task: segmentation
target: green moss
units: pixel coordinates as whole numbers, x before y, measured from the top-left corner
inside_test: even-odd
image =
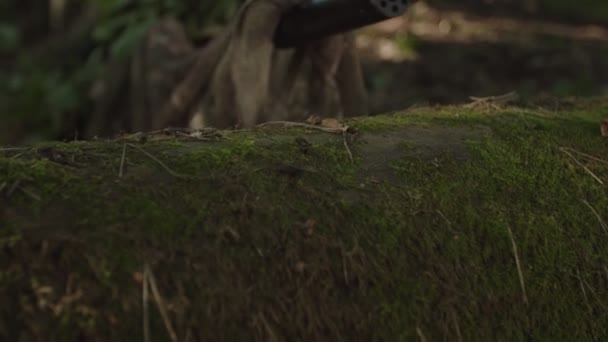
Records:
[[[602,117],[603,100],[577,104],[565,113],[511,108],[498,111],[476,111],[455,107],[412,110],[394,115],[352,120],[360,136],[345,138],[355,162],[349,158],[344,137],[298,130],[278,130],[229,134],[221,142],[150,142],[127,147],[122,177],[118,177],[124,143],[112,142],[40,145],[28,153],[0,152],[0,185],[7,184],[2,191],[0,241],[0,295],[9,300],[0,311],[0,337],[13,340],[15,332],[2,327],[16,326],[30,338],[75,339],[77,335],[114,340],[141,338],[141,284],[134,279],[145,263],[151,265],[178,334],[216,340],[285,338],[410,340],[414,338],[480,340],[562,339],[569,340],[608,338],[608,316],[603,315],[608,298],[607,233],[595,213],[603,216],[608,204],[607,189],[565,153],[569,152],[599,178],[608,181],[608,163],[583,157],[582,153],[606,160],[607,141],[598,137],[597,121]],[[61,315],[38,305],[38,286],[51,286],[53,295],[45,300],[51,304],[64,303]],[[161,318],[152,310],[153,334],[166,337]],[[515,243],[525,286],[522,291],[511,235]],[[87,291],[72,302],[60,301],[79,288]],[[6,192],[18,179],[29,191]],[[304,150],[294,138],[303,137],[312,144]],[[470,127],[488,127],[492,134],[479,134]],[[467,154],[452,148],[465,144]]]

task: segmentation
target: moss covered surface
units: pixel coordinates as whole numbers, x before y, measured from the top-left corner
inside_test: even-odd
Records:
[[[142,340],[142,265],[150,265],[178,340],[441,340],[602,340],[608,338],[608,141],[599,137],[598,124],[605,102],[595,99],[557,111],[510,108],[487,111],[458,107],[413,109],[392,115],[353,120],[349,123],[358,133],[343,136],[295,129],[267,129],[254,132],[228,132],[217,142],[189,142],[178,139],[132,143],[126,149],[120,178],[124,142],[47,143],[22,149],[3,149],[0,154],[0,340]],[[152,340],[170,339],[154,302],[148,307]]]

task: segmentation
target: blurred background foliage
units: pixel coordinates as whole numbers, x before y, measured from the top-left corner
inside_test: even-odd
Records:
[[[143,0],[139,1],[121,0],[3,0],[0,4],[0,141],[12,142],[25,135],[28,140],[63,138],[73,135],[87,117],[85,113],[91,110],[90,87],[103,71],[104,64],[108,59],[124,57],[152,23],[165,16],[177,17],[185,26],[189,34],[195,41],[204,39],[208,28],[224,24],[239,6],[242,0]]]
[[[243,0],[2,0],[0,4],[0,143],[20,143],[45,139],[73,139],[86,121],[92,108],[91,87],[104,71],[104,65],[111,58],[125,58],[132,47],[152,23],[166,16],[176,17],[183,23],[194,42],[202,43],[233,15]],[[540,20],[553,20],[569,23],[591,23],[601,25],[608,25],[608,0],[426,0],[430,5],[441,10],[458,10],[485,16],[502,16]],[[593,93],[594,84],[583,79],[555,81],[550,86],[559,95]],[[425,42],[414,34],[393,36],[402,53],[413,54]],[[387,77],[381,68],[368,68],[370,87],[380,89]],[[418,100],[445,102],[443,97],[423,96],[429,89],[422,87],[419,92],[413,91]],[[431,72],[420,80],[408,81],[423,84],[441,82],[441,78]],[[462,80],[442,85],[448,92],[469,80],[465,75]],[[444,54],[440,63],[458,68],[450,63],[463,64],[463,58],[454,62]],[[581,74],[591,79],[594,70],[581,70]],[[562,44],[557,40],[547,39],[547,44]],[[398,88],[410,87],[414,89],[417,85],[409,83]],[[387,91],[385,96],[399,96]],[[390,107],[377,106],[383,110]]]
[[[571,0],[429,0],[428,2],[443,8],[464,8],[488,15],[509,15],[521,17],[541,18],[554,20],[583,23],[608,23],[608,1],[600,0],[579,0],[575,1]]]

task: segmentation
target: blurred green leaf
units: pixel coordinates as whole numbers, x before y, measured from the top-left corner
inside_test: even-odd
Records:
[[[93,38],[98,42],[107,42],[113,38],[119,32],[129,26],[133,21],[137,14],[135,13],[127,13],[127,14],[114,17],[108,20],[103,22],[97,26],[93,32]]]
[[[243,0],[88,0],[84,6],[95,6],[100,14],[99,20],[88,36],[89,42],[88,53],[82,56],[72,56],[70,51],[65,51],[73,62],[63,63],[61,67],[53,67],[51,63],[40,63],[39,58],[25,51],[17,58],[11,60],[8,67],[0,70],[0,115],[18,120],[31,134],[48,139],[56,138],[68,123],[64,120],[72,120],[76,116],[85,117],[91,110],[92,103],[89,97],[89,91],[94,82],[101,77],[109,58],[121,58],[128,54],[140,40],[151,25],[161,17],[174,17],[185,25],[188,32],[194,34],[201,31],[205,25],[223,23],[230,18]],[[23,42],[36,43],[46,38],[45,32],[38,32],[34,42],[30,33],[26,34],[28,26],[45,27],[45,23],[37,21],[46,18],[44,14],[16,20],[19,7],[22,0],[0,0],[0,52],[15,55]],[[28,7],[35,11],[46,11],[45,1],[26,0]]]
[[[155,20],[151,18],[146,21],[134,24],[129,30],[124,31],[111,45],[111,56],[114,58],[119,58],[123,57],[140,41],[144,35],[146,31]]]
[[[9,52],[16,49],[18,47],[20,39],[18,29],[15,25],[6,23],[0,23],[0,52]]]

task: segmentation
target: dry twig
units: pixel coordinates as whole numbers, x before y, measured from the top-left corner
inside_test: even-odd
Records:
[[[139,147],[133,144],[128,143],[127,145],[139,151],[150,158],[156,162],[162,167],[171,175],[177,178],[185,178],[185,176],[177,173],[170,168],[163,162],[153,155]]]
[[[329,133],[342,133],[347,131],[349,127],[347,125],[338,128],[326,127],[317,125],[313,125],[305,123],[288,121],[270,121],[255,126],[261,128],[269,126],[273,126],[296,127],[317,130]]]
[[[450,228],[452,225],[451,221],[448,219],[447,218],[439,209],[436,209],[436,211],[443,220],[447,223]]]
[[[510,227],[507,227],[512,245],[513,252],[519,277],[521,287],[523,296],[523,301],[527,306],[528,302],[525,285],[523,273],[517,249],[517,247],[512,231]]]
[[[166,306],[161,296],[156,283],[153,273],[152,273],[148,264],[145,264],[144,268],[144,272],[148,281],[154,297],[162,317],[163,321],[168,332],[172,342],[177,342],[177,336],[173,328],[167,312]]]
[[[120,164],[119,173],[118,177],[121,178],[123,177],[123,173],[125,160],[126,154],[127,145],[128,144],[124,143],[123,148],[121,160]]]
[[[346,139],[346,130],[343,130],[343,141],[344,145],[349,157],[352,164],[354,164],[354,160],[353,156]]]
[[[267,341],[278,341],[278,339],[272,327],[268,321],[262,311],[259,314],[259,318],[263,325],[268,335],[268,337]]]
[[[452,310],[450,310],[451,315],[454,322],[455,329],[458,342],[462,342],[463,340],[462,335],[458,321],[458,318],[453,308]]]
[[[583,283],[583,281],[580,274],[580,270],[577,269],[577,278],[578,278],[585,302],[590,313],[594,312],[589,302],[588,297],[586,293],[585,287]]]
[[[32,151],[34,149],[32,148],[28,148],[23,150],[21,150],[23,151],[11,157],[11,159],[17,159],[22,156]]]
[[[500,105],[503,105],[514,101],[518,99],[519,95],[514,91],[501,95],[484,97],[469,96],[469,98],[472,102],[463,106],[466,108],[474,108],[483,107],[487,108],[500,109]]]
[[[422,331],[419,327],[416,327],[416,333],[419,338],[421,342],[426,342],[426,339]]]
[[[31,198],[36,201],[41,201],[42,199],[39,195],[32,191],[23,187],[24,186],[19,186],[19,189],[25,194]]]
[[[579,151],[572,148],[566,147],[560,147],[560,149],[575,153],[588,159],[598,162],[602,164],[608,165],[608,161],[601,159],[596,157]]]
[[[608,226],[605,222],[601,216],[589,202],[585,200],[582,200],[582,201],[586,206],[590,208],[590,209],[596,217],[597,218],[600,225],[604,231],[608,234]]]
[[[582,279],[583,282],[587,287],[593,296],[604,311],[607,315],[608,313],[608,308],[603,302],[599,296],[593,288],[586,280]]]
[[[22,179],[17,179],[8,189],[6,193],[6,197],[9,198],[11,197],[16,190],[20,188],[21,180]]]
[[[578,165],[582,168],[597,181],[602,185],[604,184],[603,181],[588,168],[584,165],[569,152],[569,151],[564,148],[560,147],[560,151],[561,151],[567,155]]]
[[[31,148],[25,147],[12,147],[8,148],[0,148],[0,152],[4,152],[17,151],[29,150]]]
[[[142,304],[143,308],[143,324],[144,342],[150,342],[149,321],[149,294],[148,273],[148,269],[147,264],[144,268],[142,286],[142,290],[143,294],[142,296],[143,300]]]

